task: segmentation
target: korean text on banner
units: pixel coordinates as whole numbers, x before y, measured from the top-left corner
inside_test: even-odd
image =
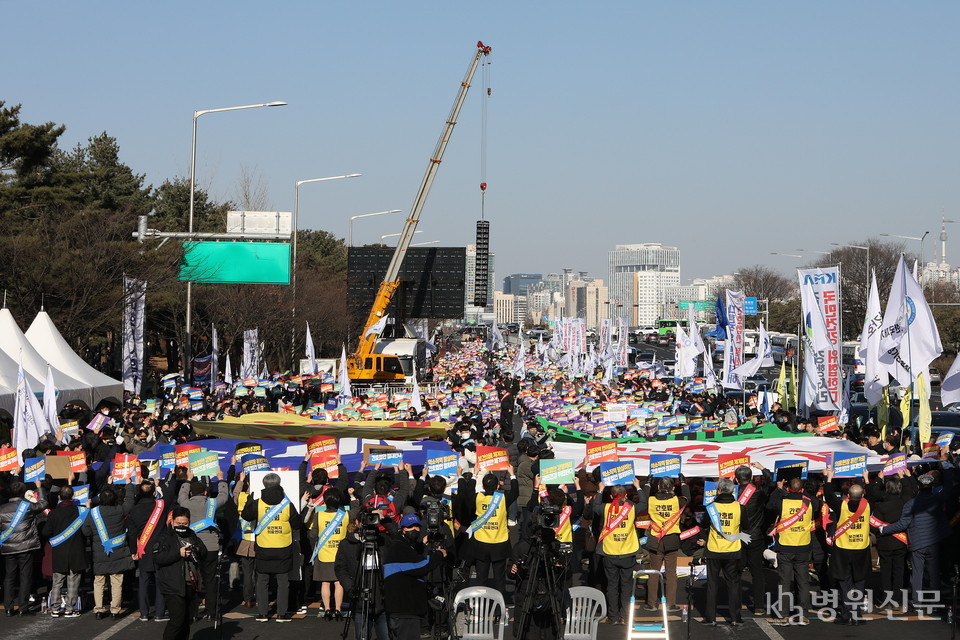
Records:
[[[841,407],[842,394],[840,317],[841,313],[839,284],[840,279],[838,266],[812,269],[798,269],[804,330],[803,338],[806,349],[804,374],[810,382],[807,387],[813,396],[807,398],[807,403],[819,410],[837,410]]]
[[[8,471],[13,472],[17,471],[19,464],[17,453],[17,449],[10,447],[0,448],[0,471]]]
[[[540,461],[540,483],[543,485],[564,484],[573,483],[574,479],[574,468],[575,464],[574,460],[560,459],[550,459]]]
[[[83,473],[86,469],[86,454],[82,451],[58,451],[55,455],[67,457],[69,458],[70,469],[71,473]]]
[[[805,480],[808,477],[809,461],[805,460],[776,460],[774,468],[774,476],[777,481],[798,477]]]
[[[219,470],[219,456],[217,452],[213,451],[200,451],[198,452],[191,452],[188,454],[189,466],[195,477],[199,478],[206,476],[211,477],[216,476]]]
[[[449,451],[438,451],[428,450],[426,460],[427,471],[429,475],[450,476],[456,475],[458,460],[458,455]]]
[[[123,484],[127,483],[136,476],[139,469],[139,462],[136,455],[126,454],[115,454],[113,461],[113,467],[112,476],[115,484]]]
[[[202,447],[194,444],[180,444],[175,446],[175,451],[176,453],[175,458],[176,466],[189,466],[189,454],[193,452],[198,452],[202,451]]]
[[[333,436],[321,435],[311,437],[307,441],[307,451],[311,456],[317,454],[328,451],[338,451],[337,439]]]
[[[585,463],[588,468],[592,468],[603,462],[612,462],[617,460],[617,445],[616,441],[586,441],[586,459]]]
[[[831,467],[834,477],[841,478],[849,478],[861,476],[866,466],[867,454],[860,454],[837,452],[832,455],[831,463]]]
[[[506,470],[510,467],[510,462],[508,452],[503,448],[487,446],[476,446],[476,465],[477,471],[487,471]]]
[[[730,478],[734,477],[736,468],[741,465],[750,467],[750,456],[740,453],[732,453],[730,454],[718,454],[718,477],[725,478]]]
[[[24,464],[24,482],[33,482],[37,480],[43,480],[46,472],[45,457],[38,457],[34,458],[24,458],[23,462]]]
[[[234,453],[237,459],[240,459],[243,455],[254,453],[263,454],[263,447],[261,444],[253,442],[241,442],[236,445]]]
[[[364,444],[364,465],[378,465],[389,467],[401,466],[403,463],[403,456],[402,451],[394,448],[380,445],[368,445]]]
[[[338,452],[335,447],[333,450],[327,449],[315,454],[311,455],[310,460],[310,473],[317,469],[323,469],[327,471],[328,478],[335,479],[339,477],[339,469],[337,461]]]
[[[681,472],[682,459],[680,455],[666,454],[650,454],[650,471],[649,475],[652,477],[673,477],[678,476]]]
[[[636,475],[634,469],[634,464],[632,460],[625,460],[614,462],[604,462],[600,464],[601,476],[601,480],[605,485],[609,486],[628,483],[632,482]]]
[[[817,418],[817,424],[816,429],[818,433],[829,433],[841,430],[840,429],[840,425],[836,416],[821,416]]]
[[[261,453],[248,453],[240,456],[240,461],[243,472],[248,474],[253,471],[268,470],[271,468],[267,458]]]
[[[907,467],[907,453],[896,453],[888,456],[888,457],[884,465],[882,474],[884,477],[889,476],[896,475],[898,472],[905,471]]]

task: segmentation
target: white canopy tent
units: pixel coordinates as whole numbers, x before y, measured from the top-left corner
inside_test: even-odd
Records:
[[[15,407],[15,396],[17,384],[18,367],[18,363],[4,352],[0,350],[0,408],[5,410],[12,414]],[[29,383],[32,391],[35,393],[42,393],[44,384],[43,381],[38,380],[25,371],[24,375]]]
[[[47,376],[48,361],[39,354],[18,326],[9,309],[5,307],[0,310],[0,351],[4,352],[13,362],[14,387],[17,373],[17,363],[22,362],[25,374],[32,376],[30,380],[31,386],[35,393],[41,393]],[[58,393],[57,402],[58,411],[70,400],[81,400],[93,406],[93,390],[91,386],[65,373],[51,363],[55,386]]]
[[[91,409],[103,398],[112,397],[121,401],[123,397],[123,383],[97,370],[81,358],[61,335],[47,312],[41,310],[25,333],[26,338],[35,349],[51,366],[89,386],[92,390],[93,402]]]

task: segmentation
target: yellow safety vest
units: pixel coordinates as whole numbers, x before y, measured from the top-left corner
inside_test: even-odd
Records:
[[[801,511],[806,503],[807,507],[805,514],[792,526],[778,534],[778,544],[786,546],[805,546],[811,543],[811,532],[814,528],[813,523],[814,510],[812,504],[805,500],[784,499],[781,506],[780,521],[784,521]]]
[[[662,530],[664,524],[678,513],[679,509],[679,499],[675,496],[665,500],[661,500],[651,496],[648,502],[648,512],[651,522],[651,526],[648,533],[652,536],[663,536],[676,533],[680,533],[679,518],[675,519],[674,523],[665,531]]]
[[[492,544],[502,543],[508,541],[509,535],[507,520],[507,501],[504,495],[501,500],[499,505],[494,513],[473,536],[476,541],[481,543]],[[482,493],[476,495],[475,508],[476,517],[479,518],[486,512],[487,506],[493,501],[493,497]]]
[[[870,544],[869,531],[869,523],[871,512],[872,511],[868,503],[861,516],[855,521],[840,535],[834,540],[834,546],[838,548],[849,550],[860,550],[869,548]],[[841,506],[839,515],[838,526],[844,523],[853,516],[855,512],[849,509],[847,501],[845,499]]]
[[[333,533],[327,540],[317,555],[317,562],[334,562],[340,542],[346,537],[347,529],[349,522],[349,517],[344,517],[341,523]],[[315,522],[315,532],[318,537],[326,530],[327,526],[337,515],[337,511],[329,512],[325,510],[316,513]]]
[[[561,511],[560,519],[562,521],[560,526],[554,529],[556,540],[561,543],[572,543],[572,507],[568,506],[564,506]]]
[[[256,543],[259,547],[273,549],[289,547],[293,542],[292,529],[290,522],[291,504],[282,509],[278,515],[267,526],[263,532],[256,536]],[[262,500],[258,500],[258,519],[254,526],[256,528],[265,515],[274,505],[268,505]]]
[[[714,502],[722,525],[722,529],[725,534],[740,534],[740,526],[741,506],[737,501],[729,503]],[[741,542],[738,538],[731,541],[722,536],[711,526],[707,542],[707,550],[716,553],[729,553],[741,551]]]
[[[254,530],[257,523],[247,523],[241,519],[240,523],[242,539],[249,542],[255,542]],[[239,494],[237,501],[238,512],[242,513],[247,501],[249,497],[249,493],[243,492]]]
[[[639,550],[639,541],[637,536],[635,523],[636,517],[636,509],[630,504],[628,513],[618,526],[603,538],[600,544],[604,555],[615,556],[634,554]],[[604,507],[604,530],[608,524],[618,516],[621,508],[613,509],[613,503],[606,503]],[[604,535],[602,530],[600,535]]]

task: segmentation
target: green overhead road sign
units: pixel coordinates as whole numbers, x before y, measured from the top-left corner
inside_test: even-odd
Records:
[[[184,262],[181,266],[179,279],[195,282],[211,283],[290,284],[291,243],[269,242],[241,242],[189,241],[184,243]]]
[[[679,302],[679,311],[688,311],[690,304],[694,304],[694,311],[710,311],[714,308],[714,303],[710,301],[696,301],[692,302],[686,301]]]

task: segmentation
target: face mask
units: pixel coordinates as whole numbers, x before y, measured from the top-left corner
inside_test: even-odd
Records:
[[[174,531],[180,536],[185,538],[188,534],[190,529],[186,526],[174,526]]]
[[[406,539],[410,542],[415,542],[420,539],[420,530],[414,529],[409,531],[405,531],[403,534]]]

